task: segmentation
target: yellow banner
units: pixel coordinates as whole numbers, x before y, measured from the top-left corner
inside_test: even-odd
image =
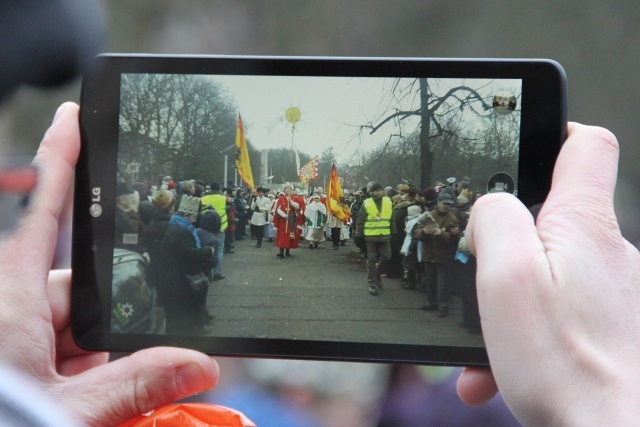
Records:
[[[243,128],[242,118],[239,113],[237,125],[236,142],[236,163],[237,169],[244,183],[249,186],[253,190],[255,190],[248,150]]]
[[[333,163],[327,189],[327,210],[334,216],[343,221],[348,221],[350,214],[348,207],[343,203],[340,200],[344,195],[338,175],[336,165]]]

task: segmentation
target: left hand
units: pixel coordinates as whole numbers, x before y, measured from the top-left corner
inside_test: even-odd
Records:
[[[34,161],[39,173],[38,184],[16,229],[0,242],[0,359],[30,375],[50,397],[64,407],[73,416],[90,425],[115,425],[160,406],[213,387],[218,379],[218,366],[210,357],[194,351],[174,348],[158,348],[144,350],[108,364],[108,354],[87,352],[79,348],[73,340],[70,327],[70,271],[49,271],[56,243],[59,219],[72,178],[80,146],[78,106],[68,102],[60,107],[51,126],[45,135]]]

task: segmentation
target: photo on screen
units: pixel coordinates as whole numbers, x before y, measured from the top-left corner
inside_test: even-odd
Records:
[[[151,74],[121,74],[111,317],[111,333],[132,333],[470,347],[483,347],[475,288],[475,260],[465,244],[464,231],[475,201],[491,191],[517,194],[523,80],[483,79]],[[367,253],[369,241],[388,241],[389,257]],[[360,216],[388,219],[385,231],[372,232]],[[380,188],[384,202],[366,202]]]

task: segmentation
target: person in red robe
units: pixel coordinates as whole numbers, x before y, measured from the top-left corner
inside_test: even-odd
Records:
[[[284,187],[283,191],[284,193],[279,196],[275,207],[274,226],[277,230],[276,239],[276,244],[279,249],[278,257],[290,256],[290,249],[294,249],[299,247],[299,234],[297,226],[300,205],[292,197],[292,185],[287,183]]]

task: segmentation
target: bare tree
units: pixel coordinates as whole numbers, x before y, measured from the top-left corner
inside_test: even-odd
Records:
[[[178,179],[194,178],[208,181],[213,178],[221,179],[223,170],[221,150],[235,142],[237,111],[234,102],[226,94],[221,87],[204,77],[192,75],[144,74],[126,74],[122,76],[121,93],[119,159],[121,174],[126,175],[125,166],[135,163],[140,165],[140,177],[146,180],[156,180],[159,176],[169,174]]]
[[[389,149],[403,140],[405,149],[413,147],[419,154],[419,182],[422,187],[431,185],[435,159],[434,142],[449,135],[460,142],[465,139],[460,133],[470,134],[471,130],[462,125],[462,118],[471,115],[480,120],[475,123],[491,120],[494,116],[490,102],[491,95],[482,95],[480,92],[483,87],[473,87],[463,84],[453,87],[442,86],[437,79],[419,78],[415,79],[397,79],[389,93],[388,108],[377,120],[373,120],[361,127],[373,134],[393,124],[394,131],[389,133],[389,137],[382,150],[378,152],[381,159],[387,154]],[[489,86],[492,82],[488,82],[483,86]],[[457,122],[458,126],[451,127]],[[476,124],[476,128],[482,127]]]

